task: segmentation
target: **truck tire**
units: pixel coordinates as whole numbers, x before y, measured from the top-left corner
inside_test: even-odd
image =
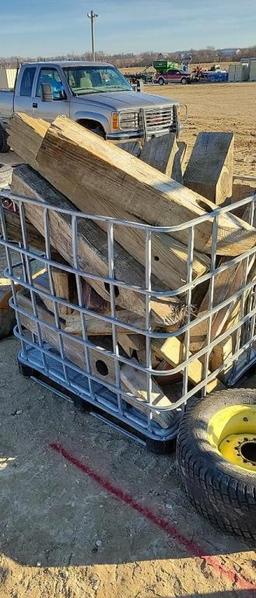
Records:
[[[249,390],[237,389],[219,392],[204,399],[197,399],[188,406],[181,422],[177,440],[177,462],[180,474],[188,497],[198,512],[223,531],[248,539],[256,540],[256,390]]]
[[[103,138],[105,138],[106,137],[105,132],[101,124],[94,121],[86,120],[78,122],[83,128],[86,128],[92,132]]]
[[[160,77],[158,80],[158,84],[162,86],[163,84],[164,86],[165,82],[164,78]]]
[[[12,178],[13,168],[9,165],[4,165],[0,163],[0,189],[8,187],[11,183],[12,182]]]
[[[8,136],[4,128],[0,125],[0,153],[5,153],[9,152],[10,148],[7,142]]]

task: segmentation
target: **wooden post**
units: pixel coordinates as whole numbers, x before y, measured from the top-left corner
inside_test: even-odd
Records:
[[[109,273],[108,254],[108,243],[107,234],[96,225],[93,221],[80,219],[78,226],[78,237],[77,244],[80,267],[86,272],[96,273],[103,277],[107,278]],[[59,193],[52,188],[46,181],[25,165],[16,167],[14,171],[12,187],[13,191],[35,199],[40,199],[43,203],[47,202],[58,207],[74,209],[72,205]],[[50,209],[49,214],[49,226],[50,242],[69,264],[73,265],[72,228],[69,217]],[[145,283],[145,272],[143,267],[128,253],[115,242],[115,272],[117,280],[121,280],[144,289]],[[156,299],[151,302],[152,319],[161,326],[180,322],[183,314],[179,312],[179,301],[173,300],[163,302]],[[135,291],[119,287],[117,282],[115,295],[116,304],[142,315],[146,314],[144,297]],[[25,212],[28,219],[37,229],[44,236],[44,223],[42,215],[42,207],[26,204]],[[90,284],[104,299],[111,301],[108,287],[104,282],[86,279]],[[161,291],[167,287],[152,275],[152,287]]]
[[[183,347],[183,343],[176,337],[169,337],[165,342],[157,341],[152,341],[152,348],[155,353],[160,357],[175,367],[183,363],[184,359]],[[199,359],[195,358],[188,366],[188,379],[195,385],[199,384],[203,379],[203,371],[204,373],[203,365]],[[221,388],[222,386],[219,380],[216,378],[207,384],[207,392],[211,392],[212,390]]]
[[[232,196],[233,172],[234,137],[233,133],[216,132],[201,132],[198,135],[184,175],[184,184],[194,191],[201,194],[216,204],[219,205]]]
[[[130,213],[153,225],[169,226],[182,224],[213,209],[213,203],[175,181],[148,165],[111,144],[106,144],[104,140],[67,118],[57,117],[45,134],[41,133],[41,146],[35,157],[36,169],[61,192],[65,194],[79,209],[86,211],[87,197],[98,195],[118,205]],[[234,215],[221,214],[219,220],[217,246],[217,255],[240,255],[243,251],[252,247],[255,242],[255,230]],[[206,253],[211,253],[212,222],[207,220],[197,226],[195,232],[195,248]],[[18,120],[22,122],[23,116],[17,114],[10,125],[12,144],[15,150],[15,138],[20,145],[20,135],[17,140],[16,124]],[[188,244],[190,228],[179,231],[172,232],[172,236],[184,244]],[[30,117],[32,133],[36,128],[36,120]],[[23,133],[23,148],[26,153],[26,140]],[[26,129],[28,124],[28,119],[26,115]],[[36,130],[36,138],[40,136]]]

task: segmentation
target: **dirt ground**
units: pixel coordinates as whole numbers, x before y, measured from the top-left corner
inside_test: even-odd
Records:
[[[179,101],[188,106],[188,118],[180,138],[188,144],[187,160],[189,156],[197,135],[201,131],[230,131],[235,133],[235,160],[234,169],[236,174],[249,175],[256,175],[256,121],[255,117],[256,95],[256,83],[247,82],[232,84],[194,84],[183,86],[176,84],[168,85],[163,87],[157,86],[145,86],[145,92],[153,93]]]
[[[217,531],[194,512],[181,486],[175,462],[175,454],[158,457],[93,416],[78,410],[69,402],[21,375],[16,362],[19,343],[12,337],[0,342],[0,480],[0,502],[1,508],[0,531],[1,550],[0,561],[0,598],[196,598],[251,598],[256,597],[256,560],[253,546]],[[255,106],[256,84],[194,87],[171,86],[153,91],[185,101],[189,107],[189,120],[182,137],[191,146],[198,130],[234,130],[236,134],[236,171],[255,175],[256,151]],[[15,155],[0,156],[0,161],[16,162]],[[255,388],[256,376],[242,385]]]

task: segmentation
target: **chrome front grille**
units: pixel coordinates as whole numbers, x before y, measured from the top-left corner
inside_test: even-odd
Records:
[[[162,106],[164,107],[150,108],[144,108],[145,120],[145,124],[147,133],[155,133],[163,131],[172,130],[176,130],[176,121],[174,107],[172,106]]]

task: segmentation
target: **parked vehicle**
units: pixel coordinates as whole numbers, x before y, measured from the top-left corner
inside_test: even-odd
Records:
[[[154,80],[154,84],[155,83],[162,85],[170,83],[176,83],[187,84],[191,82],[191,77],[190,73],[174,68],[176,69],[170,69],[165,72],[160,73],[162,74],[157,74]]]
[[[147,138],[168,134],[170,130],[178,134],[179,126],[177,114],[178,102],[155,95],[134,92],[130,84],[120,72],[113,65],[105,63],[79,62],[62,62],[39,62],[23,64],[19,71],[14,91],[0,91],[0,151],[8,151],[7,134],[5,130],[9,119],[14,112],[22,112],[51,121],[59,114],[66,115],[83,126],[112,141],[120,142],[132,139]]]

